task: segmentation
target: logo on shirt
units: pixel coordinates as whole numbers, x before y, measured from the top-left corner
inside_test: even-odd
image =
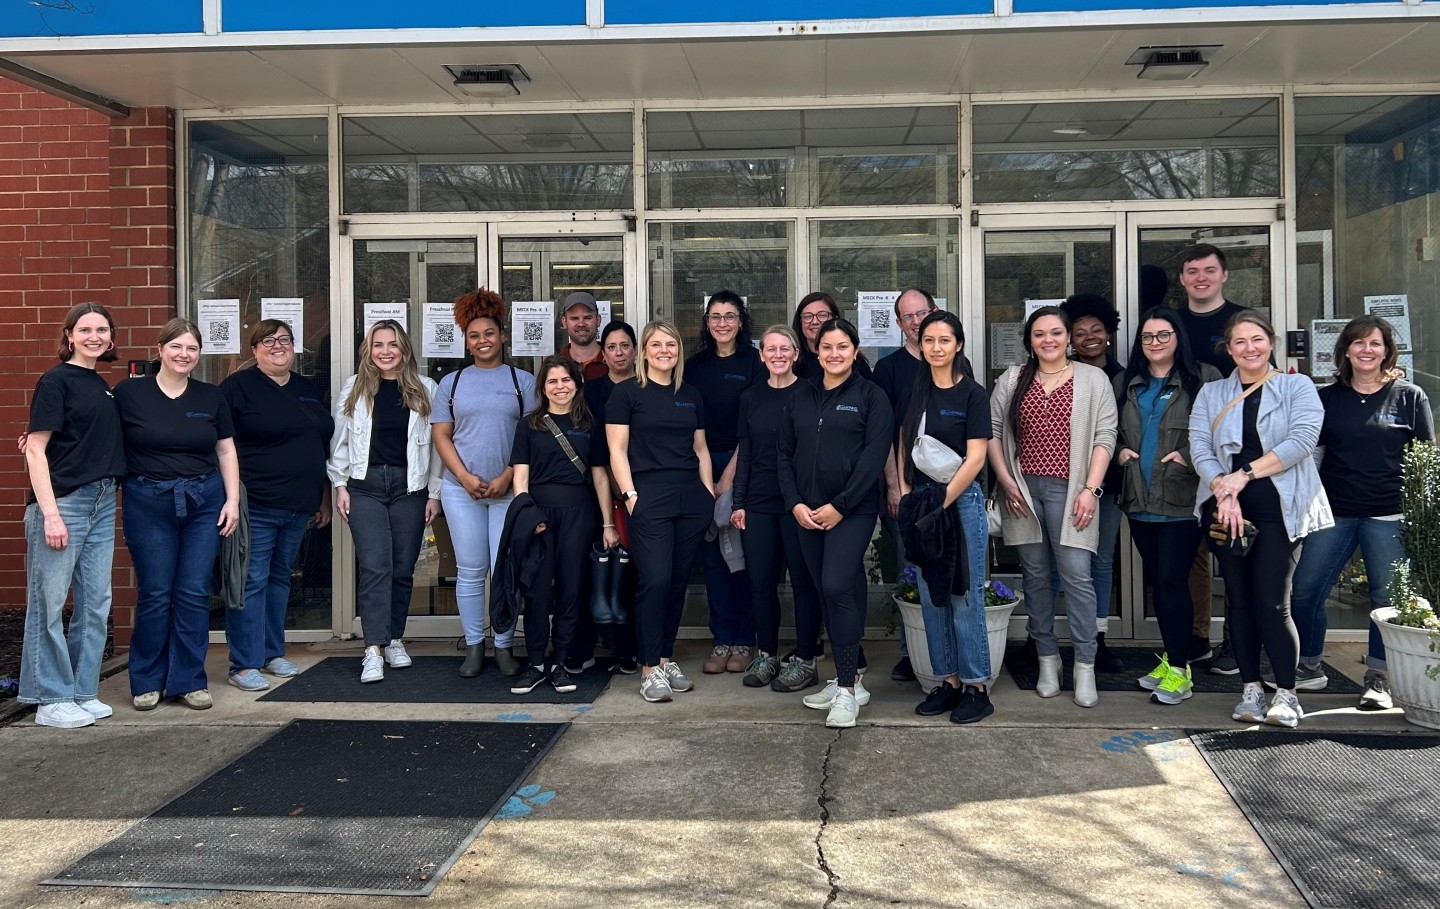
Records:
[[[942,408],[939,412],[939,415],[943,417],[953,417],[964,418],[968,416],[967,411],[961,411],[945,409]]]
[[[674,406],[691,409],[695,409],[696,404],[695,406],[694,402],[686,401],[676,401]]]
[[[723,379],[727,380],[742,381],[748,381],[748,376],[737,374],[727,374],[723,374]]]
[[[836,406],[835,410],[838,412],[845,412],[860,413],[860,410],[857,406],[841,404]]]
[[[323,403],[320,400],[313,397],[301,396],[296,399],[303,403],[310,403],[319,405]]]
[[[203,412],[192,411],[188,411],[184,414],[187,418],[206,419],[212,419],[213,417],[211,414]]]

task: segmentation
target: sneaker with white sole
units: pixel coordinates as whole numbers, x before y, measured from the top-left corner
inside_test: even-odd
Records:
[[[511,694],[528,694],[547,681],[549,677],[543,664],[530,666],[514,679],[510,688]]]
[[[1266,710],[1264,686],[1258,682],[1245,683],[1242,699],[1232,712],[1232,719],[1242,722],[1253,723],[1265,722]]]
[[[1296,727],[1304,715],[1296,693],[1282,689],[1276,691],[1264,716],[1264,722],[1268,725],[1290,728]]]
[[[393,639],[383,649],[383,655],[385,663],[392,668],[398,669],[411,667],[413,662],[401,639]]]
[[[694,689],[693,682],[685,676],[677,663],[673,660],[661,664],[660,668],[665,673],[670,689],[674,692],[688,692]]]
[[[826,687],[820,692],[806,696],[802,699],[805,706],[815,709],[830,709],[840,689],[837,679],[832,679],[827,682]],[[853,696],[858,706],[864,706],[870,702],[870,693],[863,685],[863,678],[857,674],[855,682]]]
[[[575,692],[578,687],[571,674],[563,666],[555,665],[550,668],[548,675],[549,681],[554,691],[561,694]]]
[[[1238,662],[1231,642],[1225,638],[1218,647],[1214,648],[1209,669],[1209,674],[1220,675],[1235,675],[1239,674]]]
[[[1171,668],[1168,659],[1168,652],[1160,655],[1158,665],[1147,674],[1136,680],[1140,688],[1149,691],[1154,691],[1163,683]]]
[[[857,696],[844,689],[839,689],[834,697],[825,721],[825,725],[830,728],[850,728],[855,726],[859,712],[859,702]]]
[[[133,696],[132,701],[134,708],[138,711],[147,711],[155,709],[158,705],[160,700],[160,693],[158,690],[140,693]]]
[[[276,657],[266,662],[263,668],[264,672],[279,678],[289,678],[299,674],[300,670],[296,664],[284,657]]]
[[[181,702],[192,709],[197,710],[207,710],[213,707],[213,698],[208,689],[200,689],[188,692],[180,696]]]
[[[1193,696],[1193,677],[1189,665],[1183,670],[1167,665],[1167,672],[1166,676],[1157,687],[1152,690],[1151,701],[1167,705],[1176,705]]]
[[[361,683],[370,683],[382,681],[384,677],[384,659],[378,648],[366,650],[362,658],[362,667],[360,677]]]
[[[52,704],[39,705],[35,721],[37,725],[55,728],[78,728],[93,725],[96,718],[73,702],[66,701]]]
[[[107,704],[97,699],[90,699],[77,702],[77,706],[84,710],[97,720],[107,718],[113,715],[113,709]]]
[[[229,684],[244,691],[251,692],[261,691],[269,689],[270,685],[256,669],[243,669],[229,674],[228,679]]]
[[[1367,674],[1364,683],[1364,687],[1358,703],[1358,709],[1367,711],[1388,710],[1394,706],[1387,679],[1383,676],[1373,672]]]
[[[647,702],[656,703],[671,701],[673,692],[663,666],[655,666],[643,675],[640,689],[642,696]]]
[[[785,693],[796,692],[818,684],[815,660],[801,660],[793,657],[783,661],[779,674],[770,682],[770,690]]]

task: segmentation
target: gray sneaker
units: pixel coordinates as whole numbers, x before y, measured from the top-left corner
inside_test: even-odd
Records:
[[[230,673],[228,678],[229,684],[244,691],[253,692],[266,690],[270,688],[269,682],[255,669],[245,669]]]
[[[835,700],[841,693],[852,697],[858,706],[864,706],[870,702],[870,694],[863,684],[863,677],[857,674],[855,682],[853,695],[838,686],[838,679],[830,679],[826,686],[821,692],[807,696],[802,699],[805,706],[815,709],[831,709],[834,705]]]
[[[267,662],[262,670],[278,678],[288,678],[299,674],[299,669],[295,664],[284,657],[276,657]]]
[[[825,725],[830,728],[850,728],[855,726],[859,712],[859,704],[856,696],[842,689],[835,696],[826,718]]]
[[[1227,639],[1222,641],[1219,646],[1214,648],[1213,656],[1208,670],[1210,674],[1223,675],[1235,675],[1239,673],[1239,667],[1230,641]]]
[[[1232,719],[1242,722],[1253,723],[1261,723],[1265,721],[1267,709],[1265,702],[1264,686],[1256,681],[1245,685],[1244,692],[1241,700],[1232,713]]]
[[[785,693],[796,692],[819,684],[815,661],[793,658],[784,662],[778,674],[770,683],[770,690]]]
[[[744,686],[754,688],[765,687],[776,677],[779,671],[778,662],[766,652],[761,649],[747,667],[742,681]]]
[[[1269,725],[1290,728],[1296,727],[1304,715],[1302,708],[1295,693],[1287,690],[1277,690],[1273,697],[1269,708],[1264,717],[1264,722]]]
[[[1368,711],[1388,710],[1394,706],[1387,679],[1377,673],[1367,673],[1364,684],[1364,689],[1359,700],[1358,709]]]
[[[676,662],[669,661],[661,664],[660,668],[664,673],[668,681],[670,689],[675,692],[690,692],[694,687],[693,682],[685,676]]]
[[[651,703],[668,702],[672,700],[672,690],[667,676],[662,666],[657,666],[646,672],[642,678],[640,689],[642,696],[646,701]]]
[[[1322,691],[1328,686],[1328,677],[1321,666],[1310,667],[1300,663],[1296,670],[1296,689],[1310,691]],[[1263,681],[1266,687],[1271,690],[1277,690],[1277,685],[1273,674],[1264,677]]]

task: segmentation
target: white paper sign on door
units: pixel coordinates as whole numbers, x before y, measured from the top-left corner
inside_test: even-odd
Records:
[[[1051,306],[1058,307],[1062,306],[1065,301],[1064,299],[1027,299],[1025,302],[1025,313],[1026,321],[1037,310],[1043,307]]]
[[[450,359],[463,357],[465,353],[465,346],[461,331],[454,321],[454,308],[451,304],[441,303],[424,303],[422,307],[422,317],[421,356],[428,358],[437,358]]]
[[[894,318],[894,304],[899,295],[898,291],[861,291],[857,293],[860,343],[861,347],[897,347],[903,344],[903,336]]]
[[[1401,355],[1412,352],[1411,327],[1408,303],[1408,295],[1377,295],[1364,297],[1365,313],[1386,319],[1394,329],[1396,348]]]
[[[296,353],[303,353],[304,322],[304,307],[302,298],[261,298],[261,320],[275,319],[285,322],[290,326],[294,341],[294,349]]]
[[[610,301],[601,301],[597,300],[596,304],[598,312],[599,326],[600,331],[612,320],[612,305]]]
[[[387,319],[395,320],[408,333],[408,304],[404,302],[371,302],[364,304],[363,330],[366,334],[376,322]]]
[[[198,325],[202,333],[200,340],[203,355],[239,354],[240,350],[240,299],[215,299],[198,301],[197,311]]]
[[[555,353],[555,303],[547,301],[512,302],[510,309],[511,324],[510,328],[511,356],[548,356]]]
[[[1021,362],[1024,357],[1022,338],[1023,334],[1023,323],[1011,322],[1007,323],[991,323],[990,328],[990,369],[1004,369]]]
[[[1310,330],[1311,352],[1311,375],[1318,382],[1329,382],[1333,380],[1336,366],[1334,355],[1334,347],[1341,330],[1349,321],[1342,319],[1333,320],[1312,320]]]

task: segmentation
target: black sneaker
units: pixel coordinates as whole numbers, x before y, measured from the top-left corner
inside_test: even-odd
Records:
[[[586,670],[596,665],[596,660],[592,657],[583,661],[577,660],[568,660],[564,666],[564,671],[569,674],[576,676],[580,675]]]
[[[1039,654],[1033,637],[1027,636],[1026,640],[1015,660],[1016,669],[1020,674],[1032,677],[1038,676],[1039,670]]]
[[[571,675],[560,666],[556,665],[551,667],[548,674],[549,681],[556,693],[567,693],[574,692],[578,687]]]
[[[1214,653],[1208,637],[1192,634],[1191,639],[1191,651],[1188,662],[1195,662],[1213,659]]]
[[[1212,674],[1229,676],[1239,674],[1238,662],[1235,657],[1231,643],[1228,639],[1222,641],[1220,645],[1215,649],[1208,672]]]
[[[977,690],[965,685],[959,697],[959,703],[951,712],[949,718],[952,723],[961,724],[967,724],[974,723],[994,713],[994,708],[985,690]]]
[[[950,685],[949,681],[943,681],[914,709],[917,714],[923,716],[937,716],[954,710],[960,702],[961,691]]]
[[[1105,633],[1098,633],[1097,638],[1097,651],[1094,666],[1097,673],[1123,673],[1124,667],[1119,655],[1109,650],[1106,643]]]
[[[547,680],[547,674],[543,666],[536,666],[532,665],[524,670],[514,681],[510,689],[512,694],[528,694]]]
[[[639,670],[639,665],[635,658],[631,657],[622,657],[615,660],[610,667],[610,672],[617,672],[621,674],[630,675],[636,674]]]
[[[890,676],[892,680],[903,682],[917,681],[916,679],[909,656],[902,656],[892,669]]]

